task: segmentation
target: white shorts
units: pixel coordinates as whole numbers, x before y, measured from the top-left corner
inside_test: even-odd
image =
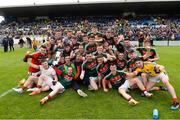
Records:
[[[126,89],[130,88],[130,85],[127,79],[124,83],[125,84],[123,84],[117,89],[121,89],[122,88],[128,90]]]
[[[157,76],[155,77],[149,77],[149,81],[154,82],[160,82],[161,79],[165,77],[169,78],[168,77],[168,75],[162,72]]]
[[[56,85],[51,86],[50,88],[54,91],[54,90],[58,90],[60,89],[62,90],[58,93],[63,93],[65,90],[63,85],[59,82],[57,82]]]
[[[47,78],[47,79],[43,81],[43,85],[42,86],[48,85],[46,86],[48,86],[54,91],[55,90],[62,89],[62,92],[64,92],[64,87],[60,82],[56,82],[56,83],[54,86],[53,83],[54,80],[50,77],[46,75],[43,76]]]
[[[93,80],[95,81],[99,78],[95,77],[89,77],[90,80]]]
[[[33,72],[28,72],[29,77],[30,76],[34,76],[37,77],[41,74],[40,70],[39,72],[31,73]]]

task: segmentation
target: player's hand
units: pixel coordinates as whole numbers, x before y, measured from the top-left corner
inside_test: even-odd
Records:
[[[109,50],[112,50],[112,45],[110,45],[109,48]]]
[[[79,51],[77,48],[74,52],[74,53],[78,53]]]
[[[30,53],[30,51],[27,51],[25,55],[29,55]]]
[[[151,59],[148,59],[148,61],[153,62],[155,60]]]
[[[83,80],[84,78],[85,72],[86,71],[82,70],[80,75],[80,79]]]
[[[80,75],[80,79],[83,80],[84,76],[85,75]]]

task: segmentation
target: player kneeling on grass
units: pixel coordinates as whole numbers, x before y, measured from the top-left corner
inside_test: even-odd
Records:
[[[37,89],[30,94],[31,95],[39,94],[42,90],[42,85],[44,84],[50,88],[48,89],[52,89],[52,90],[47,96],[42,99],[41,99],[40,103],[43,104],[45,103],[50,99],[60,93],[63,93],[64,91],[64,86],[62,86],[62,84],[55,79],[53,81],[53,78],[43,74],[41,74],[41,76],[39,78],[38,82]],[[58,78],[56,77],[58,76],[54,77],[54,78]]]
[[[17,88],[13,88],[14,91],[18,93],[23,93],[26,88],[27,90],[28,91],[33,91],[37,89],[38,88],[31,88],[35,85],[37,85],[39,77],[35,76],[31,76],[26,80],[24,79],[20,81],[19,87]],[[49,89],[49,87],[45,85],[43,86],[42,86],[41,90],[44,91],[50,90]]]
[[[144,62],[140,59],[136,59],[135,61],[136,61],[135,63],[137,68],[136,69],[133,73],[135,74],[133,75],[137,75],[139,73],[146,73],[148,76],[149,81],[147,82],[146,87],[146,88],[148,91],[151,90],[154,85],[161,80],[163,83],[167,88],[172,97],[173,104],[172,102],[171,109],[174,110],[175,110],[179,108],[179,102],[177,98],[176,93],[173,86],[169,83],[169,78],[167,74],[166,73],[164,66],[156,64],[154,64],[151,62]]]
[[[86,59],[88,60],[84,61],[81,67],[81,73],[80,78],[82,81],[83,79],[85,83],[88,87],[88,90],[98,90],[98,83],[97,85],[98,80],[97,75],[98,77],[96,69],[97,65],[97,63],[96,59],[94,59],[93,55],[91,53],[87,53],[86,55]]]
[[[51,67],[49,66],[46,60],[44,60],[40,66],[32,64],[33,63],[29,63],[31,66],[37,69],[40,69],[41,73],[41,74],[38,79],[37,84],[37,88],[30,94],[28,95],[33,95],[38,94],[42,91],[46,91],[50,89],[54,90],[47,96],[40,101],[41,103],[42,104],[43,104],[48,101],[48,100],[56,95],[56,94],[61,93],[64,91],[64,87],[58,82],[58,78],[57,78],[55,70]],[[26,81],[25,83],[22,87],[18,89],[15,89],[13,90],[17,92],[20,93],[19,91],[23,91],[31,80],[32,83],[32,79],[28,80],[27,79],[27,83]],[[33,78],[34,80],[36,79],[34,78]],[[47,90],[44,90],[45,89]]]
[[[73,72],[72,67],[68,67],[68,73],[63,76],[65,77],[61,79],[60,82],[56,81],[51,80],[53,79],[48,79],[47,76],[44,75],[40,76],[38,83],[38,86],[41,87],[41,86],[44,82],[49,85],[49,86],[53,91],[47,96],[43,98],[40,102],[42,104],[46,103],[46,102],[54,96],[65,91],[65,87],[66,88],[72,84],[73,79],[72,72]],[[41,92],[41,89],[38,89],[32,93],[33,95]],[[84,93],[83,97],[84,97],[88,96]]]
[[[131,97],[127,92],[128,88],[129,88],[134,85],[136,85],[144,92],[145,96],[150,97],[152,96],[152,94],[146,91],[145,87],[144,86],[141,81],[140,81],[136,78],[132,78],[127,80],[126,77],[127,76],[131,77],[132,75],[133,77],[132,73],[127,73],[119,71],[117,71],[117,68],[115,64],[111,64],[113,65],[110,65],[110,70],[111,70],[110,74],[105,77],[102,82],[103,84],[103,88],[106,93],[109,90],[106,87],[106,82],[109,81],[110,81],[110,84],[111,82],[113,88],[118,89],[118,91],[127,101],[128,99],[129,104],[135,105],[139,103]]]
[[[30,76],[27,80],[22,83],[21,84],[20,88],[13,88],[13,90],[19,93],[21,93],[27,88],[29,88],[33,86],[33,83],[35,83],[38,87],[37,83],[38,85],[39,80],[40,76],[44,75],[45,75],[52,78],[53,79],[57,81],[58,80],[56,74],[55,70],[51,67],[50,67],[45,59],[40,62],[42,62],[41,65],[36,65],[30,62],[29,63],[30,66],[37,69],[41,69],[40,70],[41,75],[38,77],[39,76]],[[42,87],[41,85],[41,91],[45,91],[49,90],[49,86],[45,84],[44,83]],[[32,88],[30,91],[32,90],[33,91],[37,89],[38,88]],[[31,95],[30,93],[29,95]]]

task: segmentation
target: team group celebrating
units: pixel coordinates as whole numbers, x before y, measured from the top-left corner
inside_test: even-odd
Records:
[[[169,79],[164,66],[156,63],[159,59],[159,57],[155,49],[151,47],[149,40],[149,36],[145,36],[144,44],[143,46],[135,47],[131,42],[129,37],[123,34],[115,35],[111,29],[107,29],[104,33],[100,32],[97,26],[92,26],[91,30],[87,33],[83,33],[83,31],[79,30],[72,31],[71,28],[65,31],[59,30],[54,31],[53,36],[39,47],[36,52],[33,53],[27,52],[24,57],[23,61],[29,63],[28,75],[29,73],[27,80],[21,80],[18,88],[13,88],[14,92],[15,91],[22,94],[24,90],[31,91],[30,96],[41,93],[41,92],[50,90],[49,94],[40,100],[40,104],[45,104],[49,100],[59,94],[63,93],[67,89],[71,87],[77,92],[77,94],[83,97],[89,96],[81,90],[80,86],[84,85],[89,90],[95,91],[102,88],[106,93],[110,88],[117,89],[119,94],[127,100],[129,104],[134,105],[140,103],[134,99],[130,94],[130,90],[137,89],[142,90],[141,95],[147,97],[151,97],[154,95],[150,92],[153,90],[159,91],[160,90],[167,90],[172,97],[172,102],[171,109],[175,110],[179,108],[179,102],[175,92],[174,87],[170,84]],[[163,86],[159,86],[156,84],[162,80]]]

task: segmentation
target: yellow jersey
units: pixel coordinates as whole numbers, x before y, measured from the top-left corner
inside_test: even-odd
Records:
[[[162,73],[160,72],[156,72],[155,67],[156,65],[154,63],[150,62],[144,62],[143,65],[144,65],[143,68],[136,68],[135,72],[136,71],[138,73],[147,73],[149,76],[154,77],[158,76],[160,74],[158,73]]]

